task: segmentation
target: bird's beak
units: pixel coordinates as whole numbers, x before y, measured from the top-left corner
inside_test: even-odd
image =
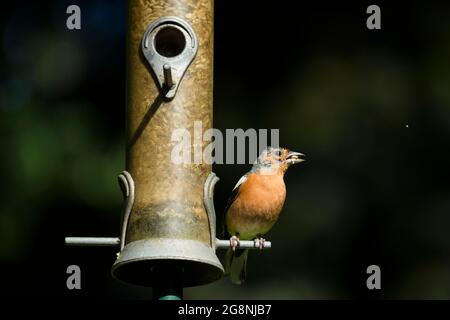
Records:
[[[292,152],[289,152],[286,159],[286,163],[291,164],[296,164],[305,161],[304,156],[305,158],[305,155],[301,153],[297,152],[290,151]]]

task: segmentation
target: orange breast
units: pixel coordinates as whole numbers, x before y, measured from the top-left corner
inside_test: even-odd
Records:
[[[233,235],[239,233],[240,239],[252,239],[259,235],[262,235],[268,232],[276,221],[283,207],[286,195],[286,190],[282,174],[266,175],[262,175],[253,173],[249,175],[246,181],[240,186],[238,194],[234,201],[229,208],[226,217],[226,223],[228,232]]]

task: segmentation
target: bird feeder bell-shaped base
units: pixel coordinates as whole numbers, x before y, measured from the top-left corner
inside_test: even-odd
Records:
[[[161,272],[173,272],[173,276],[177,278],[180,286],[185,287],[207,284],[217,280],[221,278],[223,274],[223,267],[215,254],[214,249],[201,242],[193,240],[167,239],[151,239],[132,242],[125,247],[112,267],[112,276],[119,280],[137,285],[152,286],[158,283]]]
[[[172,273],[179,286],[186,287],[206,284],[217,280],[223,276],[224,270],[215,253],[215,214],[213,202],[213,192],[215,183],[219,180],[214,173],[210,173],[205,183],[203,200],[207,212],[210,229],[210,243],[208,244],[195,240],[182,239],[152,238],[130,242],[126,246],[121,245],[121,251],[112,268],[112,276],[119,280],[137,285],[152,286],[157,284],[160,279],[162,273]],[[119,177],[126,202],[121,243],[125,242],[128,221],[134,198],[134,183],[130,174],[125,171]]]

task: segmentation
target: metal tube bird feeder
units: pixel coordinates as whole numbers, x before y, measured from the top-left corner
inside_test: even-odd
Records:
[[[169,277],[176,278],[176,285],[182,287],[205,284],[222,277],[223,268],[215,254],[214,240],[211,236],[210,220],[203,201],[204,185],[211,171],[211,166],[206,164],[176,164],[171,160],[172,151],[178,142],[172,140],[173,131],[185,128],[193,137],[194,121],[201,121],[205,130],[212,126],[213,50],[213,2],[209,0],[153,0],[153,1],[128,1],[128,34],[127,53],[128,76],[127,83],[127,148],[126,169],[134,185],[134,197],[129,215],[125,217],[121,252],[112,269],[113,277],[134,284],[153,286],[161,279],[161,271],[170,270]]]

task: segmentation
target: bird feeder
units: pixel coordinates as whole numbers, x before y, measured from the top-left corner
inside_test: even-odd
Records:
[[[120,238],[66,238],[66,243],[73,245],[89,245],[120,246],[120,251],[112,269],[112,277],[128,283],[156,287],[166,286],[181,287],[201,285],[215,281],[223,275],[223,268],[215,253],[216,248],[229,246],[228,241],[216,239],[216,220],[213,201],[214,186],[218,179],[211,170],[211,165],[205,163],[195,164],[175,164],[170,157],[177,142],[172,140],[172,133],[181,127],[193,135],[195,122],[201,121],[203,130],[212,128],[213,94],[213,0],[165,0],[137,1],[129,0],[128,5],[127,58],[126,152],[126,170],[119,175],[119,182],[124,195],[124,207]],[[240,247],[245,248],[258,248],[258,243],[242,241]],[[208,142],[192,148],[205,148]],[[265,247],[270,247],[270,243],[266,242]]]
[[[170,270],[183,287],[204,284],[216,280],[222,276],[223,268],[215,254],[210,218],[204,204],[204,185],[211,172],[211,166],[206,164],[176,164],[171,160],[172,151],[178,142],[172,140],[173,131],[183,128],[193,134],[194,121],[201,121],[206,130],[212,126],[213,3],[209,0],[173,1],[129,1],[128,12],[128,44],[127,123],[127,142],[126,173],[122,177],[125,190],[134,190],[134,194],[127,195],[121,242],[122,248],[111,274],[117,279],[136,284],[153,286],[161,277],[161,271]]]

